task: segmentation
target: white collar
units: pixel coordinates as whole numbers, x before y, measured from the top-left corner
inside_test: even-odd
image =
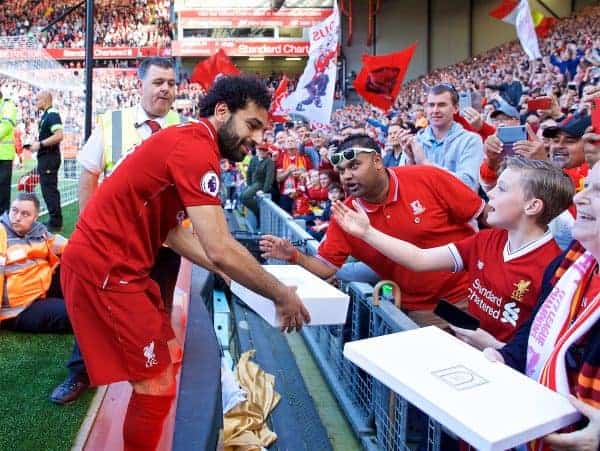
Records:
[[[165,128],[166,124],[166,116],[168,113],[161,117],[157,118],[150,118],[143,108],[141,104],[137,104],[135,112],[135,120],[134,124],[136,128],[140,127],[148,120],[153,120],[157,122],[161,127],[161,128]]]
[[[508,262],[523,256],[538,249],[553,239],[552,233],[548,229],[542,236],[527,243],[522,246],[518,249],[511,252],[509,246],[509,242],[508,237],[503,250],[503,258],[504,262]]]

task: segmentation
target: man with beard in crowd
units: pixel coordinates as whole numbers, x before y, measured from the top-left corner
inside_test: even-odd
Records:
[[[181,356],[157,283],[151,279],[150,273],[163,242],[180,255],[212,271],[218,271],[274,301],[283,329],[298,329],[311,318],[293,289],[285,286],[267,272],[230,234],[219,200],[220,160],[241,161],[251,148],[260,143],[267,123],[270,100],[265,87],[256,78],[236,77],[220,77],[202,100],[200,107],[201,122],[171,127],[154,134],[128,154],[87,203],[63,257],[61,278],[69,315],[86,364],[91,384],[100,385],[126,380],[134,387],[123,426],[124,450],[155,449],[161,436],[163,424],[175,395],[175,365]],[[187,216],[191,219],[194,232],[178,226]]]

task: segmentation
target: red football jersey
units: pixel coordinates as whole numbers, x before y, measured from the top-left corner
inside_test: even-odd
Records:
[[[357,199],[367,212],[372,226],[382,232],[424,248],[436,247],[460,240],[474,234],[477,228],[475,219],[482,211],[484,204],[481,198],[456,177],[445,170],[432,166],[402,166],[388,169],[390,183],[387,200],[381,205],[370,204],[361,199]],[[389,259],[360,239],[346,234],[333,219],[318,250],[318,256],[336,267],[340,267],[350,255],[367,264],[383,278],[392,280],[399,284],[402,291],[402,307],[407,310],[432,310],[440,298],[456,301],[465,298],[468,280],[465,274],[445,272],[413,272]],[[354,197],[350,196],[345,202],[351,209]]]
[[[158,252],[171,229],[186,218],[185,207],[207,205],[219,205],[220,167],[220,154],[216,141],[216,131],[206,119],[198,123],[189,123],[167,128],[151,136],[120,161],[111,175],[104,181],[88,203],[79,220],[63,257],[63,264],[90,282],[108,289],[123,291],[136,291],[144,288]]]
[[[505,342],[511,338],[519,326],[529,318],[538,300],[544,271],[549,263],[560,254],[560,249],[549,232],[519,249],[511,252],[508,243],[508,234],[507,230],[487,229],[473,236],[449,246],[456,261],[456,271],[468,271],[470,282],[468,290],[469,312],[480,320],[480,327],[498,339]]]

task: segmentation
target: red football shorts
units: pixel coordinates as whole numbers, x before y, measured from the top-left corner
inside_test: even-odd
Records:
[[[171,361],[167,342],[175,337],[156,282],[149,278],[146,290],[135,292],[121,292],[106,290],[84,280],[66,266],[61,266],[61,281],[69,317],[84,360],[87,371],[92,385],[103,385],[119,381],[141,381],[151,378],[164,371]]]

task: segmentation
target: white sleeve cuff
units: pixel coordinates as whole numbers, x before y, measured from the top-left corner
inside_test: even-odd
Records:
[[[464,267],[464,264],[461,256],[457,248],[454,243],[449,243],[447,247],[453,259],[454,263],[454,267],[453,272],[455,273],[463,271]]]

